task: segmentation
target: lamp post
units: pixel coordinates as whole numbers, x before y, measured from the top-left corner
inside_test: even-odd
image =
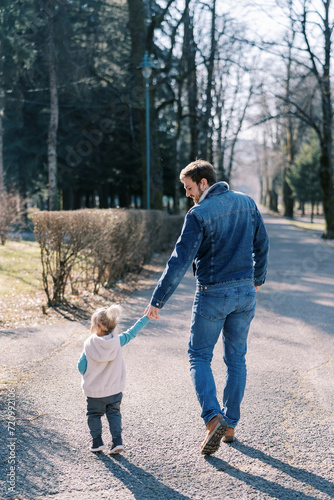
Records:
[[[146,51],[142,62],[140,66],[141,67],[143,76],[145,80],[146,94],[146,181],[147,209],[150,210],[150,112],[149,89],[149,79],[152,73],[152,69],[153,65],[150,59],[148,51]]]

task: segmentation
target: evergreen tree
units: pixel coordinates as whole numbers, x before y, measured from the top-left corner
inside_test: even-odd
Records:
[[[319,142],[316,134],[312,131],[309,135],[308,140],[302,146],[299,153],[296,157],[289,174],[288,181],[291,188],[297,200],[302,204],[309,201],[311,204],[311,222],[313,222],[314,210],[315,205],[321,202],[322,198],[321,186],[319,178],[320,160],[320,154],[321,154]]]

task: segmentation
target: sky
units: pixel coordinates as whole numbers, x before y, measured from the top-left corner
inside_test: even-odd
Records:
[[[218,2],[218,11],[224,13],[229,13],[235,18],[248,24],[250,29],[262,37],[270,37],[279,33],[283,30],[286,22],[286,20],[281,11],[276,5],[275,0],[238,0],[237,2],[234,0],[225,0],[222,2]]]

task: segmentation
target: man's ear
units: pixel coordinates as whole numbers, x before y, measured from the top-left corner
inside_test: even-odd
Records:
[[[202,178],[200,182],[204,187],[206,189],[209,187],[208,182],[206,178]]]

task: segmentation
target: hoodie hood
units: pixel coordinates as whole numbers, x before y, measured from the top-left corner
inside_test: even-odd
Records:
[[[110,334],[100,337],[95,334],[91,335],[84,343],[84,347],[86,355],[88,355],[94,360],[98,362],[112,361],[117,355],[119,351],[120,347],[120,343],[119,336],[112,331]]]

